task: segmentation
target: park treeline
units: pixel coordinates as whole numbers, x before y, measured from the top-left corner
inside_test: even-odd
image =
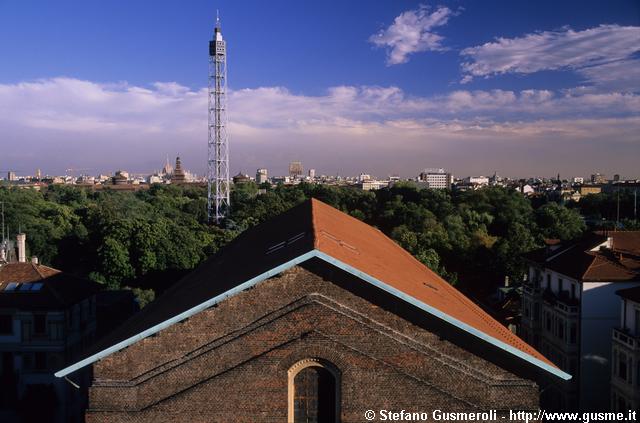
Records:
[[[146,290],[146,301],[154,296],[152,291],[160,292],[221,248],[244,230],[284,211],[311,197],[317,198],[383,231],[425,264],[452,283],[489,290],[503,281],[505,276],[516,282],[522,277],[524,266],[521,254],[542,246],[545,238],[567,240],[581,236],[587,228],[577,206],[567,207],[554,202],[532,205],[531,201],[512,189],[493,187],[464,192],[420,189],[409,183],[399,183],[392,187],[375,191],[303,183],[295,186],[259,187],[250,183],[235,187],[232,192],[232,209],[229,219],[219,227],[206,223],[206,188],[156,184],[145,190],[122,192],[107,189],[96,191],[65,185],[51,185],[41,190],[0,187],[0,201],[4,203],[6,225],[13,239],[18,231],[27,232],[28,256],[37,256],[40,262],[102,283],[112,289],[128,286]],[[598,206],[608,210],[612,199],[600,194],[582,204],[590,207],[589,214],[597,213]]]

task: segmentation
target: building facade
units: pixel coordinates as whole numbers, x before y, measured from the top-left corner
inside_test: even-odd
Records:
[[[73,361],[81,351],[95,340],[96,324],[96,295],[99,285],[63,273],[50,267],[22,260],[17,262],[7,263],[0,266],[0,382],[0,422],[30,421],[63,423],[82,421],[86,398],[86,387],[79,390],[63,379],[54,377],[53,371]],[[73,377],[78,383],[86,384],[89,380],[89,369],[84,369]],[[17,255],[24,258],[24,252]]]
[[[543,374],[562,379],[569,376],[377,230],[314,199],[243,233],[218,255],[211,258],[73,364],[55,373],[60,377],[68,376],[94,362],[94,378],[91,384],[87,422],[171,422],[175,421],[214,422],[363,422],[365,410],[414,410],[483,411],[495,409],[503,415],[510,410],[537,410],[539,403],[537,379]]]
[[[640,409],[640,287],[617,291],[620,300],[620,316],[619,325],[612,330],[612,343],[611,402],[613,411],[634,410]]]
[[[301,161],[291,161],[289,165],[289,176],[294,179],[300,178],[304,173],[304,168]]]
[[[268,170],[265,168],[261,168],[256,170],[256,183],[259,185],[268,182]]]
[[[551,245],[526,256],[530,264],[528,277],[523,289],[521,322],[519,328],[519,335],[573,377],[570,381],[550,380],[545,399],[551,408],[561,410],[607,410],[611,408],[610,395],[610,381],[612,357],[610,340],[613,328],[619,324],[619,299],[616,294],[618,290],[640,285],[640,263],[637,258],[640,253],[640,232],[614,232],[608,236],[593,234],[575,242]]]
[[[604,174],[598,173],[593,173],[595,174],[591,174],[590,179],[591,183],[596,184],[605,184],[608,182],[606,177]]]
[[[465,178],[464,178],[463,182],[468,185],[475,186],[485,186],[489,185],[490,179],[489,181],[489,177],[481,176],[470,176]]]
[[[418,178],[419,182],[426,182],[427,188],[432,189],[450,189],[453,183],[453,178],[451,174],[444,171],[444,169],[426,169],[422,172],[421,172]]]

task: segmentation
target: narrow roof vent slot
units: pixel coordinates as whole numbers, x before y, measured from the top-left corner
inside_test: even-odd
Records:
[[[305,236],[305,232],[302,232],[292,237],[287,240],[287,245],[289,245],[301,239]]]
[[[332,241],[347,249],[356,254],[360,254],[360,253],[356,247],[351,245],[344,241],[325,231],[326,230],[322,230],[321,229],[320,234]]]
[[[287,242],[283,241],[268,248],[266,254],[270,254],[282,248],[287,244],[285,243]]]
[[[272,246],[267,249],[266,254],[270,254],[283,248],[286,246],[290,245],[299,240],[303,238],[307,234],[304,232],[302,232],[298,234],[291,237],[287,240],[279,243]]]
[[[423,285],[436,291],[438,291],[438,288],[435,286],[429,283],[425,282],[423,282]]]

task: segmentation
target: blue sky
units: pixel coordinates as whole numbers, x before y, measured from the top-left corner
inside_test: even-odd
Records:
[[[256,167],[268,167],[273,174],[285,172],[288,161],[298,159],[322,173],[416,175],[424,167],[446,167],[458,175],[498,173],[514,176],[545,175],[585,175],[597,171],[637,178],[640,153],[640,4],[636,1],[445,1],[439,2],[387,1],[153,1],[83,1],[29,2],[0,0],[0,143],[0,169],[15,168],[27,173],[38,167],[53,174],[69,167],[89,167],[101,172],[123,168],[143,172],[159,168],[165,156],[183,155],[183,162],[195,172],[204,171],[203,154],[206,148],[206,100],[207,44],[219,8],[229,52],[229,69],[232,172],[254,173]]]

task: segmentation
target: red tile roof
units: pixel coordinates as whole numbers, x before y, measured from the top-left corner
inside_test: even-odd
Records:
[[[452,317],[502,342],[555,367],[549,360],[489,315],[451,285],[378,230],[317,200],[312,199],[313,226],[315,235],[315,248],[355,268]]]
[[[59,270],[51,268],[47,266],[36,264],[29,262],[17,262],[15,263],[9,263],[1,267],[0,268],[0,286],[6,282],[13,282],[28,283],[42,280],[47,277],[61,272]]]
[[[92,295],[100,290],[101,286],[93,282],[76,277],[44,265],[27,262],[14,262],[0,266],[0,307],[11,307],[35,309],[51,309],[64,308]],[[6,290],[7,285],[12,282],[24,285],[31,285],[35,283],[42,283],[42,287],[37,290]]]
[[[525,257],[541,266],[583,282],[623,282],[640,281],[640,231],[627,231],[623,232],[611,232],[607,235],[612,238],[612,248],[602,248],[595,251],[591,251],[607,241],[607,237],[601,234],[589,234],[585,238],[572,242],[566,243],[554,250],[539,249],[525,256]]]

